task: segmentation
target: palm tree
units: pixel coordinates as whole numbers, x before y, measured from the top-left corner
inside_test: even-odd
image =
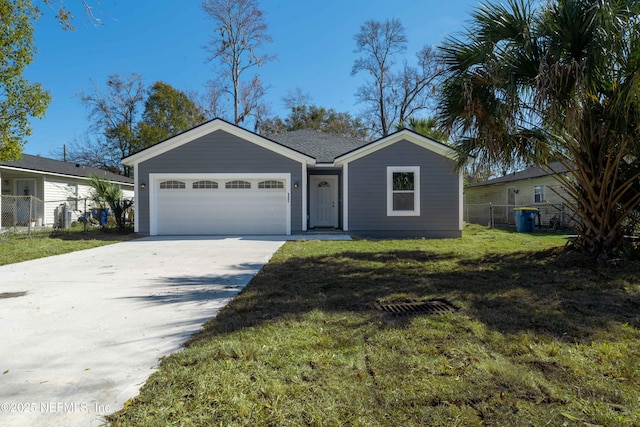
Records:
[[[126,227],[126,218],[128,210],[133,206],[133,200],[124,198],[123,193],[118,184],[106,180],[100,177],[96,174],[90,174],[90,184],[93,189],[92,194],[92,198],[96,205],[104,209],[107,205],[111,208],[117,224],[118,228],[123,231]]]
[[[401,130],[407,128],[412,130],[420,134],[439,141],[444,142],[448,140],[448,135],[439,128],[438,124],[434,118],[418,118],[410,117],[408,123],[401,122],[396,126],[396,130]]]
[[[472,15],[470,26],[458,36],[447,38],[439,50],[446,67],[446,78],[440,94],[439,124],[457,137],[456,148],[461,166],[470,154],[490,163],[511,164],[518,162],[545,164],[557,159],[572,172],[571,178],[556,175],[572,196],[570,202],[578,219],[577,230],[582,247],[591,252],[605,255],[621,247],[623,240],[625,218],[639,205],[640,193],[636,190],[640,169],[640,3],[636,0],[552,0],[542,4],[534,0],[508,0],[507,5],[484,3]]]

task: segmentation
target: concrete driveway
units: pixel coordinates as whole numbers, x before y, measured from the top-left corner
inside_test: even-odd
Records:
[[[174,238],[145,238],[88,250],[0,267],[0,426],[87,426],[103,424],[103,416],[121,409],[126,401],[135,395],[157,365],[159,358],[179,350],[184,342],[246,285],[284,242],[284,238],[241,238],[178,237]]]

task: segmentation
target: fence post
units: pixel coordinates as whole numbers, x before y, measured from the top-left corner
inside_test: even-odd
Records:
[[[32,213],[33,205],[33,196],[28,196],[29,210],[28,208],[29,213],[28,220],[28,233],[31,237],[32,227],[33,211]]]
[[[494,223],[494,212],[492,202],[489,203],[490,215],[490,228],[494,228],[495,224]]]
[[[85,197],[84,202],[84,213],[85,221],[82,223],[84,224],[83,231],[86,231],[87,227],[87,223],[90,217],[91,216],[87,216],[87,201]]]

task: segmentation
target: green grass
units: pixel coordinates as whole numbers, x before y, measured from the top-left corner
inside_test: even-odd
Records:
[[[596,266],[572,255],[557,256],[565,241],[563,236],[537,234],[529,235],[468,225],[461,240],[396,240],[337,242],[304,241],[286,243],[241,294],[191,339],[184,350],[164,359],[137,397],[127,402],[123,410],[109,417],[114,425],[149,426],[422,426],[426,425],[459,426],[586,425],[640,426],[640,288],[637,262]],[[430,300],[447,299],[462,310],[442,315],[393,318],[370,308],[375,301]]]
[[[0,265],[9,264],[82,250],[114,243],[125,240],[130,240],[136,236],[132,233],[121,233],[107,230],[95,229],[83,231],[81,227],[75,227],[68,230],[57,230],[49,229],[34,231],[30,234],[26,232],[6,232],[0,235]]]

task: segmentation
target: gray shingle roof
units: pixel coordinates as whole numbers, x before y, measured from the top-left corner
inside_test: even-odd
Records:
[[[497,178],[492,179],[479,183],[467,186],[467,188],[478,187],[504,183],[541,177],[550,175],[566,173],[569,171],[565,166],[558,162],[553,162],[546,165],[533,166],[524,170],[510,174]]]
[[[21,159],[17,161],[5,162],[0,162],[0,168],[2,166],[22,169],[36,172],[51,173],[79,177],[88,178],[90,174],[94,173],[104,179],[117,182],[133,184],[134,179],[109,172],[93,167],[41,157],[25,154],[23,154]]]
[[[265,136],[269,139],[289,148],[313,157],[320,163],[331,163],[336,157],[368,144],[370,142],[329,134],[314,130],[298,130],[280,134]]]

